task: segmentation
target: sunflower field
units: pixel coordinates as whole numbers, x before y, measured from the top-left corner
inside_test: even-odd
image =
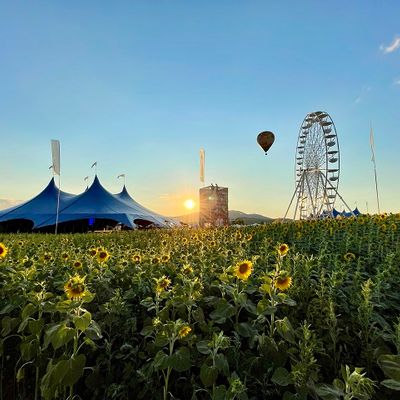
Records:
[[[0,234],[0,400],[23,399],[182,399],[213,399],[218,400],[245,399],[347,399],[400,399],[400,214],[334,220],[290,222],[239,228],[154,230],[101,234],[45,235]]]

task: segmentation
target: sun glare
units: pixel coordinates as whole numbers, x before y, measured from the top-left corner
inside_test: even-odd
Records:
[[[193,200],[191,199],[187,199],[186,201],[185,199],[184,205],[186,209],[190,210],[194,208],[195,206],[195,204]]]

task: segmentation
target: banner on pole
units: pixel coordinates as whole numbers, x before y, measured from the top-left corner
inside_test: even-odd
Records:
[[[204,185],[205,179],[205,153],[204,149],[200,149],[200,180]]]
[[[372,154],[371,162],[375,162],[374,145],[374,143],[373,130],[371,125],[370,132],[370,143]]]
[[[60,144],[59,140],[51,140],[52,158],[53,165],[52,163],[52,165],[54,174],[59,175],[60,175]]]
[[[97,161],[93,163],[91,167],[92,168],[96,166],[97,166]]]

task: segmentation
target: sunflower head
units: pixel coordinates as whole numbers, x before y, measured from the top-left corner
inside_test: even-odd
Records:
[[[168,262],[170,260],[170,256],[168,254],[164,254],[161,259],[163,263]]]
[[[234,268],[234,273],[236,277],[242,280],[247,280],[251,274],[253,269],[253,264],[250,260],[246,260],[239,262]]]
[[[278,245],[278,253],[281,257],[285,256],[288,252],[289,250],[289,246],[285,243]]]
[[[282,291],[286,291],[292,284],[292,279],[285,271],[281,271],[280,275],[275,279],[274,284],[275,288],[276,288]]]
[[[163,277],[156,279],[156,287],[155,289],[157,293],[160,293],[166,290],[170,284],[171,282],[172,281],[165,276],[161,276]]]
[[[345,261],[349,262],[355,260],[356,257],[354,253],[350,252],[347,252],[343,257]]]
[[[62,253],[61,258],[65,261],[66,261],[70,258],[69,257],[68,253]]]
[[[181,339],[187,336],[192,330],[190,326],[186,325],[185,325],[179,329],[178,335]]]
[[[7,254],[8,253],[8,249],[4,244],[0,242],[0,258],[4,258]]]
[[[78,260],[76,260],[75,262],[74,260],[73,267],[78,270],[82,268],[82,262]]]
[[[107,261],[110,257],[110,254],[106,251],[108,250],[103,249],[99,249],[97,253],[97,258],[98,262],[103,263]]]
[[[189,275],[189,274],[193,273],[193,269],[191,265],[189,264],[185,264],[182,269],[182,271],[185,275]]]
[[[68,280],[68,281],[64,286],[64,290],[68,298],[69,299],[76,300],[80,300],[84,296],[86,287],[85,284],[85,277],[82,277],[76,274]]]
[[[89,254],[91,257],[95,257],[97,254],[98,250],[95,248],[90,248],[89,250]]]
[[[141,256],[138,254],[136,254],[132,256],[132,260],[133,262],[138,264],[139,263],[141,262]]]

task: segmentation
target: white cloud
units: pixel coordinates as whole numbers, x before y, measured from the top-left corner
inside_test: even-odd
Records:
[[[17,203],[21,203],[22,202],[18,200],[4,199],[0,199],[0,210],[6,209],[13,206],[19,204]]]
[[[388,46],[381,45],[380,48],[380,50],[384,52],[385,54],[394,52],[395,51],[399,48],[400,48],[400,36],[396,36],[393,40],[393,42]]]
[[[395,79],[394,82],[395,85],[400,85],[400,79]]]

